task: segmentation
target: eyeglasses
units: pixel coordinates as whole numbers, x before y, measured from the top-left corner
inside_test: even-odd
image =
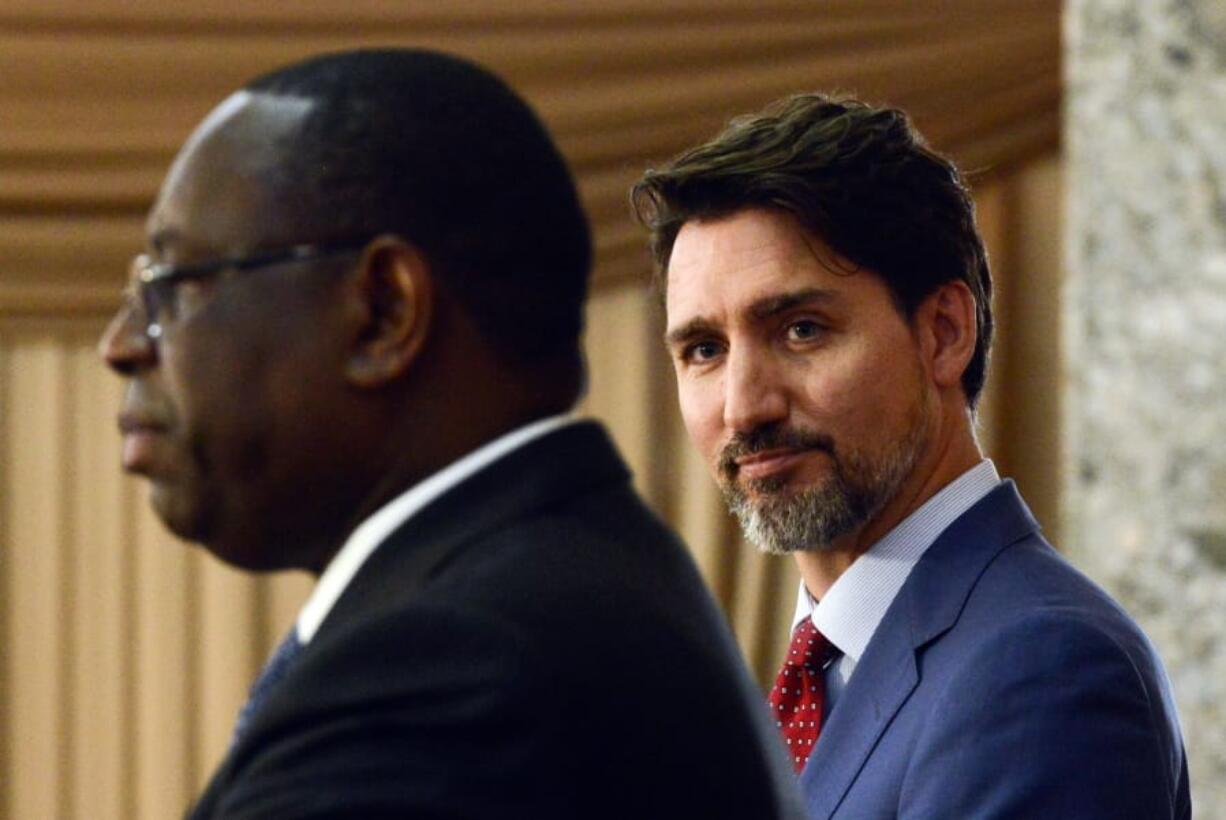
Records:
[[[138,255],[132,262],[132,279],[138,288],[145,315],[145,332],[150,340],[159,339],[163,334],[165,325],[177,317],[177,286],[182,282],[203,280],[227,271],[250,271],[282,264],[299,263],[359,251],[368,243],[368,240],[322,244],[302,244],[245,257],[223,258],[202,263],[178,265],[154,262],[147,254]]]

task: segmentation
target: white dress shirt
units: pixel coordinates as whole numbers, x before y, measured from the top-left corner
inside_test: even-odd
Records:
[[[826,692],[823,711],[827,714],[837,700],[884,616],[915,565],[943,531],[1001,482],[993,462],[985,459],[943,488],[874,544],[839,577],[819,602],[815,601],[801,581],[792,630],[806,617],[811,617],[815,626],[842,654],[826,671]]]
[[[392,532],[442,494],[495,461],[530,442],[578,420],[570,415],[560,415],[538,420],[509,432],[487,443],[418,483],[384,505],[355,529],[325,569],[299,615],[296,624],[297,637],[304,646],[311,640],[352,579],[374,551]]]

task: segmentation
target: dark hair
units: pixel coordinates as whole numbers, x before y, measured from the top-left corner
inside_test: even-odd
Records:
[[[687,151],[662,168],[648,170],[631,192],[632,204],[639,221],[649,228],[658,274],[666,285],[668,263],[678,232],[686,221],[717,219],[751,207],[777,208],[791,213],[808,229],[856,266],[876,272],[886,282],[901,313],[910,320],[923,299],[948,281],[964,281],[974,296],[977,308],[977,344],[961,380],[969,405],[974,408],[984,383],[992,334],[991,279],[985,250],[975,222],[973,201],[954,164],[928,148],[902,111],[814,94],[789,97],[756,114],[735,119],[711,141]]]
[[[567,165],[536,115],[503,81],[481,67],[449,55],[418,49],[358,50],[321,56],[267,74],[246,85],[249,91],[307,98],[316,104],[284,150],[274,183],[305,199],[308,218],[322,220],[333,238],[351,238],[391,231],[418,246],[440,276],[442,286],[469,312],[487,339],[511,364],[562,366],[578,388],[583,368],[579,343],[592,254],[590,230]]]

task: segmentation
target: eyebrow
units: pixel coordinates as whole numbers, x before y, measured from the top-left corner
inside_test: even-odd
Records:
[[[755,321],[762,321],[799,307],[816,303],[836,303],[840,297],[838,293],[832,290],[820,288],[806,288],[798,291],[764,297],[750,304],[746,312]],[[715,335],[720,332],[718,327],[714,322],[702,317],[697,317],[665,333],[664,341],[667,346],[674,347],[697,337]]]
[[[767,319],[795,308],[815,303],[830,303],[838,301],[840,295],[832,290],[821,288],[807,288],[798,291],[765,297],[751,304],[747,312],[755,320]]]
[[[665,345],[670,348],[674,348],[698,337],[708,336],[718,333],[716,326],[711,322],[703,318],[699,317],[689,321],[678,327],[667,332],[664,337]]]

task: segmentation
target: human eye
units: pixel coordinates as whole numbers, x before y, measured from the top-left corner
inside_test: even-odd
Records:
[[[722,347],[718,342],[711,340],[699,340],[686,345],[681,349],[679,357],[684,363],[698,365],[704,364],[714,360],[722,353]]]
[[[813,319],[800,319],[789,322],[785,329],[786,336],[789,341],[802,343],[815,341],[821,337],[825,329],[821,323]]]

